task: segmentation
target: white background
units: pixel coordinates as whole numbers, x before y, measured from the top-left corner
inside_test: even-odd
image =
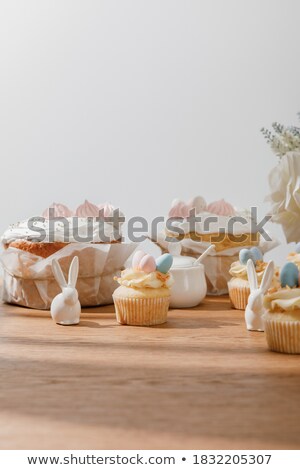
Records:
[[[236,206],[258,205],[262,211],[266,211],[263,201],[268,191],[267,175],[277,161],[259,131],[276,120],[289,124],[296,123],[300,89],[299,32],[300,2],[296,0],[180,0],[80,0],[31,0],[21,1],[10,0],[0,2],[0,86],[1,232],[12,222],[38,214],[53,201],[65,203],[74,208],[86,198],[96,203],[108,200],[123,210],[127,216],[142,215],[149,218],[166,213],[173,197],[186,199],[198,194],[203,195],[209,202],[223,197]],[[288,247],[281,247],[274,255],[276,259],[283,259]]]

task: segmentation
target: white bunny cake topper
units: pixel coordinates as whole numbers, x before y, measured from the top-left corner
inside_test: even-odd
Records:
[[[262,279],[260,287],[258,287],[258,282],[257,275],[253,261],[250,258],[247,263],[247,268],[248,278],[250,286],[250,294],[248,299],[248,303],[246,307],[245,314],[245,318],[246,326],[248,330],[257,331],[264,331],[264,323],[263,316],[265,312],[263,304],[263,298],[266,292],[269,288],[272,282],[274,274],[274,262],[270,261],[267,266]]]
[[[77,256],[75,256],[70,264],[67,283],[59,263],[55,257],[52,261],[52,269],[55,279],[63,291],[54,298],[51,304],[51,316],[56,323],[63,325],[73,325],[78,324],[80,320],[81,306],[78,297],[78,293],[76,289],[76,285],[79,269],[79,261]]]

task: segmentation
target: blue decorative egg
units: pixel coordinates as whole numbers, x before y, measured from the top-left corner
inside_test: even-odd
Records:
[[[281,287],[285,288],[287,286],[291,288],[296,287],[298,287],[299,283],[299,271],[297,267],[294,263],[290,262],[287,262],[282,268],[280,274],[280,279]]]
[[[167,253],[160,256],[156,259],[156,267],[157,271],[162,272],[160,273],[166,274],[170,269],[172,265],[173,261],[173,257],[171,254]]]
[[[300,253],[300,243],[299,241],[296,245],[295,250],[296,253]]]
[[[248,260],[251,258],[255,265],[256,260],[253,253],[248,249],[241,249],[239,253],[239,259],[241,264],[246,265]]]
[[[250,251],[254,257],[255,261],[262,260],[263,260],[263,256],[259,248],[257,247],[252,247],[250,250]]]

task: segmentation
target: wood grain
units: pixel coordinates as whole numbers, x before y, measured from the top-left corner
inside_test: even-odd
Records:
[[[1,374],[0,397],[0,445],[2,449],[213,449],[289,448],[299,449],[300,441],[300,357],[276,354],[268,351],[263,333],[247,332],[244,326],[243,312],[231,310],[227,297],[219,298],[207,298],[203,304],[195,309],[170,311],[168,324],[149,328],[116,325],[113,306],[86,309],[79,326],[67,327],[55,325],[50,318],[49,312],[36,311],[0,304],[0,366]]]

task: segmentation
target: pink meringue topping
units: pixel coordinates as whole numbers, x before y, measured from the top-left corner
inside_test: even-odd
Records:
[[[188,202],[188,204],[189,210],[194,209],[196,214],[200,214],[201,212],[205,212],[207,209],[207,204],[204,198],[200,196],[196,196]]]
[[[53,203],[53,204],[43,211],[42,215],[45,219],[49,219],[50,215],[49,210],[52,209],[54,210],[53,215],[51,214],[53,217],[72,217],[74,214],[72,210],[71,210],[66,206],[62,204],[58,203]]]
[[[216,201],[209,204],[207,208],[208,212],[210,212],[217,215],[226,216],[233,216],[235,215],[235,211],[232,205],[223,199]]]
[[[92,203],[91,204],[88,200],[84,200],[86,201],[76,209],[76,216],[81,217],[98,217],[99,215],[99,207],[96,205]]]
[[[184,202],[177,199],[175,199],[172,203],[172,205],[168,215],[170,216],[168,217],[181,217],[186,218],[190,215],[190,211],[195,208],[195,213],[198,214],[207,210],[207,206],[206,202],[204,198],[200,196],[196,196],[187,203]]]
[[[175,200],[172,204],[172,206],[168,214],[169,217],[180,217],[185,218],[189,216],[189,210],[190,210],[187,204],[186,205],[183,201]]]
[[[115,208],[110,204],[106,202],[107,203],[99,204],[98,205],[98,210],[102,211],[103,209],[103,214],[105,218],[113,216],[113,212]]]

